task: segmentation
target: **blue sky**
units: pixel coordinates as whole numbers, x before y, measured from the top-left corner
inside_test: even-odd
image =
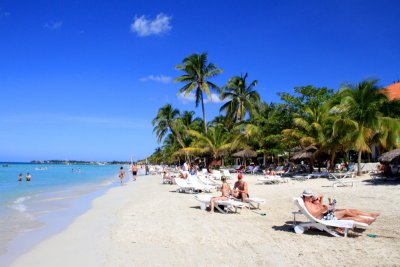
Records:
[[[257,88],[265,102],[278,101],[277,92],[292,92],[294,86],[314,85],[338,89],[343,82],[358,82],[366,78],[379,78],[383,87],[400,79],[400,21],[398,17],[399,1],[247,1],[229,0],[197,1],[191,0],[161,1],[29,1],[1,0],[0,8],[0,161],[27,161],[35,159],[126,160],[133,156],[137,159],[150,155],[158,145],[150,124],[160,106],[169,103],[181,110],[195,110],[200,117],[201,113],[190,99],[177,98],[176,93],[182,85],[170,81],[181,73],[173,68],[188,54],[208,52],[209,60],[225,71],[213,81],[222,86],[233,76],[248,72],[250,78],[259,80]],[[207,118],[217,115],[221,103],[206,103]]]

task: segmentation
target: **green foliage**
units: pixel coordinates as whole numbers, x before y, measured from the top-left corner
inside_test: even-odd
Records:
[[[257,80],[255,80],[248,85],[247,86],[246,80],[248,76],[247,73],[243,76],[236,76],[230,79],[227,85],[223,87],[220,97],[223,100],[228,99],[229,101],[224,104],[220,109],[220,112],[225,112],[227,118],[234,122],[244,121],[246,114],[249,114],[251,118],[257,115],[259,105],[260,97],[257,91],[253,90],[257,84]]]
[[[334,89],[329,89],[326,87],[317,88],[310,85],[302,87],[295,87],[294,90],[296,95],[289,94],[284,92],[278,93],[281,98],[291,110],[291,111],[296,112],[303,110],[305,108],[309,108],[313,109],[324,103],[330,99],[334,92]]]
[[[220,69],[217,69],[216,65],[212,63],[208,63],[207,53],[203,53],[201,54],[193,54],[185,58],[182,65],[176,65],[176,69],[183,71],[185,74],[175,79],[174,78],[174,82],[183,82],[187,84],[178,91],[178,95],[184,93],[185,96],[191,93],[195,90],[196,104],[196,108],[201,102],[202,107],[204,126],[205,132],[207,132],[207,127],[205,113],[203,92],[207,94],[210,100],[211,98],[212,100],[211,89],[215,90],[219,92],[220,88],[208,80],[214,77],[218,74],[224,72]]]

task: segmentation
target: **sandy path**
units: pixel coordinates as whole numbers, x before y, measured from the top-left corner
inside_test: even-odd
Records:
[[[294,181],[278,185],[256,185],[256,176],[246,176],[252,196],[265,198],[267,202],[260,211],[243,210],[238,214],[223,215],[218,213],[211,215],[199,209],[199,203],[194,199],[194,195],[175,193],[176,185],[162,185],[156,176],[139,177],[140,181],[112,189],[93,202],[93,208],[78,218],[63,232],[41,243],[16,261],[13,266],[134,266],[138,265],[155,266],[183,265],[188,266],[300,266],[307,264],[315,265],[366,266],[400,265],[400,231],[398,227],[400,220],[400,204],[399,185],[380,185],[374,186],[362,181],[368,177],[358,178],[360,182],[352,188],[334,188],[329,185],[333,183],[325,179],[319,179],[302,182]],[[317,231],[309,231],[302,235],[296,235],[291,229],[292,217],[291,213],[295,208],[291,199],[301,193],[306,188],[337,199],[339,208],[353,208],[373,212],[382,212],[381,217],[364,232],[351,234],[349,238],[336,238]],[[376,234],[377,238],[368,237],[367,233]],[[267,213],[267,216],[261,216],[257,213]],[[305,220],[300,215],[299,220]]]

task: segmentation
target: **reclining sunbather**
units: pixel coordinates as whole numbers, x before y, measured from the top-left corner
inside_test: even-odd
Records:
[[[221,197],[215,197],[211,198],[210,203],[210,211],[208,212],[212,213],[214,212],[215,202],[215,201],[222,200],[228,200],[229,195],[230,195],[232,190],[231,190],[230,186],[226,181],[226,177],[222,175],[221,180],[223,182],[222,187],[217,191],[221,191],[222,193]]]
[[[353,209],[335,209],[332,202],[327,205],[323,205],[323,195],[319,195],[317,196],[312,193],[311,190],[304,190],[302,195],[304,202],[305,206],[310,213],[317,219],[332,220],[338,219],[339,220],[352,220],[364,223],[370,224],[375,221],[380,214],[378,213],[368,213]],[[365,216],[370,218],[363,217]]]
[[[169,172],[168,171],[164,171],[163,174],[163,179],[165,180],[169,180],[172,184],[174,181],[174,177],[171,177]]]

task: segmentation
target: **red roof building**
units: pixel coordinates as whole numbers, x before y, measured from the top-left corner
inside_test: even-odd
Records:
[[[396,83],[390,85],[385,88],[384,87],[384,92],[387,96],[389,100],[400,100],[400,82],[396,82]]]

